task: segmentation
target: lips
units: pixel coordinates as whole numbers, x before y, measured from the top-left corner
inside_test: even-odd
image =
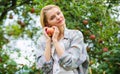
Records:
[[[58,24],[62,22],[64,20],[62,19],[57,22]]]

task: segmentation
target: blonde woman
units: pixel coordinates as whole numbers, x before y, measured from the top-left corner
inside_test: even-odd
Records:
[[[82,32],[81,32],[77,30],[71,30],[66,28],[66,25],[64,16],[61,10],[58,6],[54,5],[48,5],[44,7],[43,7],[41,11],[40,17],[40,21],[43,29],[43,35],[38,39],[37,46],[37,50],[36,57],[37,59],[36,64],[37,68],[42,69],[42,70],[44,73],[45,74],[87,74],[88,63],[89,62],[85,63],[87,59],[88,56],[86,51],[84,48],[85,46],[84,42],[84,38]],[[49,27],[53,28],[53,34],[50,36],[47,32],[47,31]],[[83,65],[84,63],[84,67]],[[84,52],[83,50],[84,49]]]

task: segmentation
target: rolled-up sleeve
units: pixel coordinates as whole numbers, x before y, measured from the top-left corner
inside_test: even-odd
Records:
[[[82,50],[84,43],[83,39],[83,35],[80,31],[76,30],[71,34],[68,35],[72,35],[71,38],[71,42],[70,40],[71,43],[69,49],[64,49],[68,51],[65,51],[63,55],[59,58],[59,64],[64,68],[67,70],[69,70],[77,68],[79,65],[78,63],[80,59],[80,56],[83,56],[83,60],[81,58],[81,62],[82,61],[85,61],[86,57],[86,55],[82,55]]]
[[[45,42],[42,42],[42,38],[38,40],[36,46],[36,65],[37,69],[40,69],[47,74],[48,73],[52,70],[53,63],[53,59],[51,57],[50,61],[46,61],[44,54],[45,44]]]

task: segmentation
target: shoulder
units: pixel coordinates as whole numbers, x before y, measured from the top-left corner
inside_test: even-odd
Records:
[[[79,30],[70,29],[66,29],[66,32],[69,34],[67,35],[77,36],[75,35],[83,36],[82,32]]]

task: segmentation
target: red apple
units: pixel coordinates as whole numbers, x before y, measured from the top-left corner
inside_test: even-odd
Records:
[[[91,34],[90,37],[91,40],[95,40],[96,36],[93,34]]]
[[[26,24],[23,22],[20,24],[22,28],[24,28]]]
[[[33,13],[35,12],[35,9],[33,8],[32,7],[30,12]]]
[[[20,20],[17,21],[17,22],[21,27],[25,27],[25,23]]]
[[[84,21],[83,19],[83,24],[86,25],[88,24],[88,20],[86,18]]]
[[[46,29],[46,33],[49,34],[47,35],[51,37],[52,36],[54,32],[54,28],[50,27]]]
[[[105,46],[102,50],[104,51],[102,52],[107,52],[108,50],[107,46],[106,48]]]

